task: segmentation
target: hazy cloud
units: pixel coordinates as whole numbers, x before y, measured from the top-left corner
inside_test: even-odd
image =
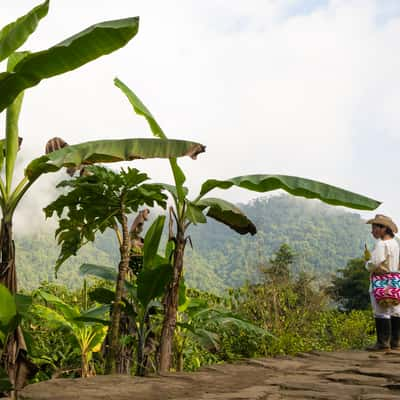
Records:
[[[277,173],[303,176],[328,182],[383,200],[385,204],[380,211],[394,215],[400,223],[398,177],[399,124],[400,60],[397,41],[400,36],[400,3],[396,1],[374,0],[338,0],[293,2],[289,0],[219,1],[95,1],[60,0],[52,3],[50,13],[26,47],[36,50],[53,44],[94,22],[107,19],[137,15],[141,17],[140,33],[127,47],[70,74],[44,82],[27,93],[21,123],[21,132],[25,139],[23,153],[24,160],[42,153],[47,138],[58,135],[72,143],[101,138],[145,137],[150,135],[145,122],[132,113],[130,106],[111,81],[115,75],[135,90],[152,111],[170,137],[197,140],[207,145],[207,152],[196,161],[181,160],[187,173],[189,186],[196,191],[204,179],[229,177],[250,173]],[[172,180],[164,161],[139,161],[134,165],[144,169],[156,180]],[[15,18],[37,2],[13,2],[8,0],[2,5],[1,24]],[[233,189],[225,195],[230,201],[243,202],[257,195]],[[42,177],[42,184],[51,186],[53,178]]]

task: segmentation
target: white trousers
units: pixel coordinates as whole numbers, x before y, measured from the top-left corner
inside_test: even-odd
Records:
[[[386,307],[387,306],[382,306],[377,303],[375,298],[372,292],[370,292],[371,305],[372,307],[373,313],[375,318],[379,318],[390,319],[391,316],[400,317],[400,303],[399,305]]]

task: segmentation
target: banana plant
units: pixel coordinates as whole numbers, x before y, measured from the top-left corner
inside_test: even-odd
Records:
[[[7,344],[11,336],[18,334],[20,334],[20,331],[16,331],[16,329],[22,319],[27,318],[32,302],[32,297],[20,294],[12,294],[4,285],[0,284],[0,357],[4,357],[4,354],[7,350]],[[16,394],[14,390],[17,385],[18,387],[18,382],[12,382],[9,377],[6,370],[0,367],[0,393],[5,394],[11,391],[15,397]],[[22,352],[19,356],[26,361],[26,352]]]
[[[59,227],[56,232],[56,236],[61,247],[60,255],[56,263],[57,270],[68,257],[76,254],[80,247],[89,241],[93,241],[97,233],[101,233],[108,229],[112,229],[116,232],[120,245],[120,259],[116,280],[116,287],[112,313],[112,320],[110,330],[110,346],[106,358],[106,373],[113,373],[117,371],[116,361],[119,345],[119,331],[125,280],[127,276],[129,264],[131,245],[128,229],[128,215],[138,211],[139,207],[145,204],[151,207],[157,204],[165,209],[167,196],[162,193],[162,187],[159,185],[143,183],[149,179],[145,173],[141,173],[136,169],[129,168],[118,173],[100,166],[90,166],[86,168],[90,176],[83,176],[61,182],[58,186],[72,189],[68,193],[61,196],[45,208],[46,217],[51,217],[55,212],[59,218]],[[151,253],[152,247],[150,251],[145,251],[144,261],[145,265],[151,264],[152,257]],[[145,249],[154,242],[148,239]]]
[[[165,372],[170,369],[172,353],[172,344],[176,322],[180,282],[182,278],[183,260],[186,245],[189,239],[187,232],[189,226],[208,222],[206,217],[212,218],[228,226],[239,234],[249,234],[254,235],[257,231],[255,224],[235,205],[221,198],[206,197],[210,191],[216,188],[225,190],[234,186],[257,192],[263,193],[281,189],[295,196],[318,199],[326,203],[337,206],[342,206],[362,210],[373,210],[379,206],[380,202],[372,199],[331,185],[308,179],[293,176],[260,174],[240,176],[224,180],[214,179],[208,179],[202,184],[199,194],[191,198],[184,184],[186,177],[175,158],[171,158],[170,163],[175,185],[163,184],[164,188],[171,194],[174,205],[170,207],[170,230],[169,239],[173,241],[175,245],[173,260],[173,278],[166,293],[164,301],[165,309],[160,348],[160,371]],[[125,95],[132,106],[135,113],[145,118],[154,136],[164,140],[168,138],[152,114],[135,93],[120,80],[116,78],[114,83]]]
[[[248,333],[252,333],[261,336],[273,336],[267,331],[259,327],[226,309],[220,308],[210,307],[205,299],[185,297],[185,301],[178,307],[177,324],[174,341],[176,354],[176,367],[177,371],[183,371],[184,361],[184,351],[189,338],[200,346],[209,351],[218,351],[220,346],[220,334],[225,329],[236,329]]]
[[[0,172],[4,169],[4,178],[0,176],[0,206],[2,213],[0,233],[0,281],[14,294],[17,290],[17,285],[12,225],[14,214],[20,201],[32,185],[42,174],[56,171],[64,167],[72,167],[87,163],[124,161],[139,158],[180,156],[187,154],[193,157],[204,147],[182,142],[165,142],[161,145],[146,141],[137,140],[102,141],[88,142],[55,152],[32,161],[25,170],[24,177],[18,182],[14,182],[14,173],[17,155],[22,139],[19,135],[18,122],[25,90],[35,86],[43,80],[74,70],[102,56],[113,52],[126,45],[137,34],[139,23],[138,17],[101,22],[86,29],[47,49],[31,53],[27,51],[16,52],[36,29],[41,19],[48,15],[49,1],[47,0],[16,20],[7,25],[0,30],[0,62],[7,59],[7,70],[0,73],[0,112],[6,110],[5,127],[5,138],[0,141]],[[20,359],[19,352],[26,350],[22,334],[20,333],[9,337],[7,356],[4,359],[4,365],[13,384],[18,381],[21,386],[25,380],[18,377],[19,372],[25,370],[18,365]]]
[[[78,347],[81,357],[81,376],[84,378],[88,377],[95,372],[91,364],[93,353],[100,351],[103,342],[106,336],[108,327],[108,320],[109,307],[102,306],[87,310],[81,310],[76,306],[71,306],[62,301],[60,298],[44,291],[38,290],[35,294],[45,301],[46,305],[36,304],[32,307],[33,314],[45,322],[50,329],[60,329],[68,334],[73,345]]]
[[[127,318],[131,319],[136,327],[135,331],[130,334],[137,334],[137,356],[136,375],[143,376],[147,373],[147,362],[149,355],[146,349],[148,346],[149,340],[153,332],[150,321],[153,308],[157,307],[156,299],[164,294],[165,289],[172,277],[172,267],[170,264],[170,252],[167,247],[165,256],[159,256],[158,251],[165,220],[165,216],[158,216],[148,230],[144,238],[143,259],[143,265],[134,282],[125,281],[126,290],[125,295],[121,300],[123,307],[123,311]],[[81,267],[81,274],[94,276],[98,278],[114,282],[116,273],[113,268],[89,264],[83,264]],[[97,288],[88,294],[92,299],[100,303],[111,305],[115,296],[113,291],[103,288]]]

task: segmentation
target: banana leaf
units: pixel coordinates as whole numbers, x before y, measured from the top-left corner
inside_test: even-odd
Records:
[[[204,209],[208,207],[207,216],[212,218],[228,226],[232,229],[241,234],[251,233],[253,235],[258,231],[254,223],[237,207],[228,201],[216,198],[205,198],[200,200],[196,204],[200,209]]]
[[[5,59],[22,45],[36,29],[41,19],[47,15],[49,7],[49,2],[48,0],[29,11],[28,13],[2,28],[0,32],[0,62]]]
[[[138,286],[137,291],[137,295],[138,299],[145,309],[149,305],[150,301],[155,299],[163,294],[166,286],[172,279],[173,271],[171,264],[163,264],[156,267],[152,269],[143,269],[138,276],[137,283]]]
[[[144,239],[143,256],[143,268],[150,269],[154,267],[157,254],[157,251],[159,247],[164,225],[165,219],[166,217],[160,214],[152,224],[148,230],[146,234]]]
[[[117,78],[115,78],[114,82],[117,87],[125,94],[133,108],[136,114],[144,117],[147,121],[152,132],[155,137],[162,139],[167,139],[167,137],[154,117],[148,109],[132,90],[128,87],[121,81]],[[186,180],[186,178],[182,170],[179,166],[175,157],[170,157],[170,164],[172,172],[174,177],[176,189],[177,197],[178,201],[182,203],[185,197],[185,193],[183,185]],[[201,151],[199,148],[199,153],[205,151],[205,147],[203,145]]]
[[[118,140],[106,140],[92,141],[66,147],[35,159],[26,167],[25,174],[29,180],[33,181],[38,178],[42,173],[55,172],[64,167],[76,167],[83,164],[102,163],[125,161],[137,159],[178,157],[187,155],[193,158],[202,150],[203,146],[198,143],[181,140],[139,139],[122,139]]]
[[[19,94],[26,89],[37,85],[40,81],[75,69],[102,56],[110,53],[122,47],[134,37],[138,31],[139,19],[138,17],[109,21],[107,21],[94,25],[79,33],[48,49],[31,54],[16,65],[14,72],[8,72],[0,74],[0,112],[10,105]]]
[[[10,292],[4,285],[0,284],[0,334],[1,332],[0,338],[1,342],[9,332],[9,329],[17,315],[17,310],[14,296]]]
[[[224,180],[211,179],[204,182],[201,189],[199,198],[203,196],[214,188],[228,189],[234,186],[258,192],[267,192],[279,189],[282,189],[293,195],[308,198],[313,198],[318,199],[330,205],[341,206],[362,210],[375,210],[381,203],[375,200],[343,189],[327,184],[316,181],[298,177],[281,175],[246,175]]]
[[[116,281],[117,277],[117,273],[115,269],[110,267],[103,266],[91,264],[82,264],[79,269],[79,272],[81,276],[91,275],[97,278],[103,279],[107,281],[114,282]]]

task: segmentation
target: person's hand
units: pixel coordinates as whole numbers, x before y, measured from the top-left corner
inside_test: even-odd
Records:
[[[365,245],[364,254],[364,259],[366,262],[370,260],[371,258],[371,254],[367,247],[366,243]]]

